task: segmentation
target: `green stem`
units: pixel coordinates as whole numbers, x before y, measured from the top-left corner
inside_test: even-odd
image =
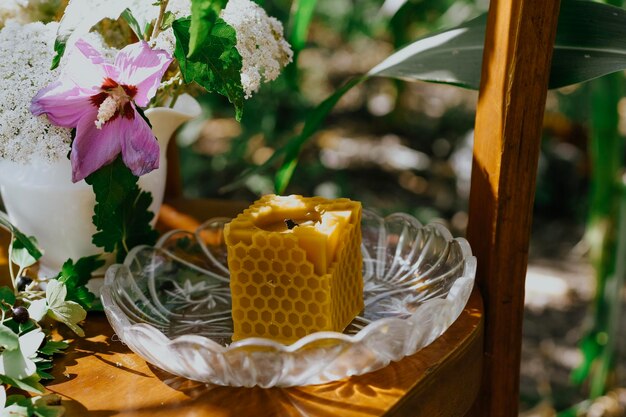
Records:
[[[18,293],[16,281],[16,277],[13,268],[12,258],[13,246],[13,236],[11,236],[11,243],[9,244],[8,253],[8,267],[11,279],[11,281],[14,293],[16,296]]]
[[[168,4],[169,0],[161,0],[159,14],[152,32],[150,39],[151,40],[155,39],[158,35],[160,33],[162,24]]]

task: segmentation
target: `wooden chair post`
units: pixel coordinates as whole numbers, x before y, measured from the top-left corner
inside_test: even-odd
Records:
[[[518,415],[519,375],[524,297],[524,287],[542,123],[553,47],[558,19],[559,0],[491,0],[484,51],[481,85],[476,117],[474,154],[469,214],[468,239],[478,260],[478,284],[485,301],[485,337],[482,386],[473,414],[479,416],[514,416]]]

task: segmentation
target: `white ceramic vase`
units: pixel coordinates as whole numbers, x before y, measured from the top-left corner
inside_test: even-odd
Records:
[[[76,260],[81,257],[103,252],[91,243],[92,235],[97,232],[91,220],[94,213],[95,197],[91,187],[84,180],[77,183],[71,182],[71,166],[67,157],[55,162],[31,159],[29,163],[23,164],[0,160],[0,190],[6,210],[13,224],[24,233],[36,237],[40,246],[44,251],[44,255],[40,261],[40,274],[46,276],[57,274],[65,260],[70,258]],[[139,178],[139,188],[151,192],[153,199],[150,209],[155,214],[154,223],[163,199],[167,172],[166,149],[171,136],[180,125],[200,114],[200,106],[191,96],[181,96],[173,109],[163,107],[148,109],[145,113],[151,124],[160,146],[160,168]]]

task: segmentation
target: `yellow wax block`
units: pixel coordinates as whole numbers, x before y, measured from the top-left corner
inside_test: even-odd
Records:
[[[228,262],[231,276],[232,310],[234,329],[233,341],[249,337],[265,337],[288,343],[314,332],[323,330],[342,331],[363,308],[363,293],[361,245],[361,204],[344,198],[332,200],[318,197],[284,196],[267,195],[261,198],[226,226],[224,233],[228,251]]]

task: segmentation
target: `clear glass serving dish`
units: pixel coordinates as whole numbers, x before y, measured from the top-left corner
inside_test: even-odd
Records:
[[[371,211],[363,210],[362,243],[365,309],[343,332],[319,332],[311,334],[288,346],[265,338],[250,338],[231,343],[232,326],[229,283],[223,227],[231,219],[217,218],[204,223],[196,232],[174,231],[165,234],[154,247],[137,247],[129,253],[124,263],[111,266],[107,271],[101,297],[106,314],[117,335],[130,349],[150,363],[173,374],[198,381],[222,385],[251,387],[294,386],[318,384],[374,371],[415,352],[429,344],[446,330],[461,313],[469,298],[474,282],[476,261],[467,242],[460,238],[454,239],[446,228],[438,224],[423,226],[412,216],[396,213],[383,219]]]

